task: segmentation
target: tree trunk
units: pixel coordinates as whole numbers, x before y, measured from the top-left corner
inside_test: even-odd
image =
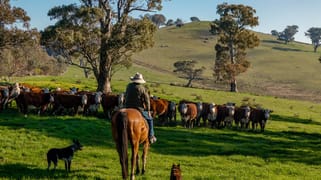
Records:
[[[100,91],[104,93],[110,93],[112,92],[111,87],[111,68],[112,70],[111,63],[112,65],[111,59],[108,54],[107,51],[107,42],[106,38],[102,38],[101,42],[100,55],[99,70],[99,74],[97,80],[98,85],[97,90],[98,91]]]
[[[191,87],[192,81],[192,79],[189,79],[187,85],[186,83],[186,87]]]
[[[101,75],[98,81],[98,86],[97,91],[100,91],[104,93],[110,93],[112,92],[111,87],[111,78],[105,77],[104,77]]]
[[[230,92],[238,92],[236,79],[232,79],[230,83]]]

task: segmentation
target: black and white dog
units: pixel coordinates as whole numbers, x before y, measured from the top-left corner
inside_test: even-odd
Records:
[[[51,164],[51,160],[54,164],[54,170],[56,169],[58,161],[58,159],[60,159],[64,160],[65,164],[65,170],[68,172],[70,172],[71,161],[75,152],[83,147],[79,142],[78,140],[74,139],[73,142],[73,144],[67,147],[63,148],[54,148],[50,149],[47,153],[47,158],[48,166],[47,170],[49,171],[50,166]]]

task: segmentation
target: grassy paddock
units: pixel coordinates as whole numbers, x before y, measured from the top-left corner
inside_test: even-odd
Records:
[[[148,155],[147,170],[146,175],[137,177],[137,179],[169,179],[170,170],[172,163],[180,163],[184,179],[314,179],[320,175],[321,165],[321,121],[320,117],[321,111],[321,105],[309,102],[288,100],[272,97],[247,94],[177,87],[161,84],[146,84],[154,94],[161,97],[177,101],[184,99],[199,101],[215,102],[219,104],[231,101],[241,105],[244,99],[253,104],[257,104],[275,110],[264,133],[248,131],[241,131],[233,128],[219,130],[202,127],[191,129],[184,129],[180,125],[166,126],[156,126],[155,131],[158,138],[157,143],[153,144]],[[0,178],[9,179],[120,179],[121,175],[119,160],[111,135],[110,121],[102,118],[77,116],[41,116],[31,115],[25,118],[14,107],[0,113]],[[53,147],[65,147],[71,144],[73,138],[78,138],[84,146],[83,150],[76,153],[71,168],[72,172],[68,174],[64,172],[64,162],[59,160],[57,173],[47,172],[46,152]],[[116,91],[122,91],[128,81],[118,81],[113,84]]]

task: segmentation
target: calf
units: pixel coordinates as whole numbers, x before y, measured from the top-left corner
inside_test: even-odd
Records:
[[[252,130],[255,131],[253,130],[257,129],[257,125],[260,124],[261,132],[264,132],[265,126],[269,117],[270,117],[270,113],[274,112],[273,111],[268,109],[261,109],[253,108],[251,111],[250,116],[250,120],[252,123]]]
[[[197,106],[193,103],[181,103],[179,106],[179,110],[181,117],[183,126],[189,128],[193,128],[194,121],[196,120],[197,116]]]
[[[54,172],[57,166],[58,160],[59,159],[61,159],[65,161],[65,170],[70,173],[71,163],[74,154],[77,150],[81,150],[83,146],[81,145],[79,141],[74,139],[73,142],[73,144],[67,147],[63,148],[54,148],[50,149],[47,153],[47,160],[48,166],[47,168],[48,172],[52,161],[54,164]]]

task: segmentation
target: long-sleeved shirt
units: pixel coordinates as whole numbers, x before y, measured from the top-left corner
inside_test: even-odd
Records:
[[[150,98],[147,90],[144,86],[143,84],[134,83],[132,82],[127,85],[125,96],[125,107],[128,108],[136,108],[140,110],[141,111],[150,111]]]

